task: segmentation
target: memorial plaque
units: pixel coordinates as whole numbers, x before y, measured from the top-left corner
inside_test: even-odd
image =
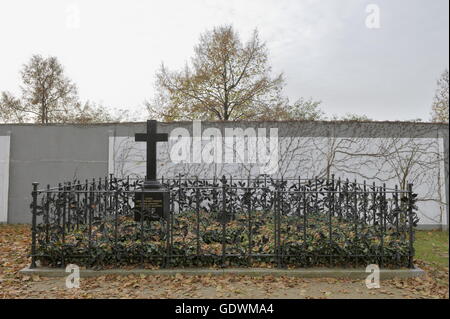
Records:
[[[169,213],[169,191],[163,188],[157,189],[145,190],[142,192],[136,192],[134,199],[134,215],[135,221],[141,221],[141,213],[143,213],[144,220],[158,220],[161,218],[166,218]]]

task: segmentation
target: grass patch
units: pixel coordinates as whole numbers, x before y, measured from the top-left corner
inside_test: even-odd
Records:
[[[444,268],[449,267],[449,231],[440,231],[436,230],[430,231],[422,231],[416,231],[416,239],[414,244],[416,252],[416,259],[422,260],[440,268]]]

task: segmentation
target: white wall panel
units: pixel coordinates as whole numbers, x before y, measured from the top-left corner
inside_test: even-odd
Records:
[[[8,200],[9,178],[9,172],[10,150],[10,136],[0,136],[0,223],[7,222],[8,210]]]

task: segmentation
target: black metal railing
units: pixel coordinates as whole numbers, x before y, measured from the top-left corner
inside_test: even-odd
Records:
[[[133,198],[137,192],[144,192],[142,180],[116,178],[111,175],[104,178],[63,183],[55,187],[38,188],[38,184],[33,182],[31,267],[35,267],[38,260],[42,265],[61,266],[72,263],[90,267],[132,264],[148,267],[175,267],[226,266],[273,267],[356,266],[377,264],[381,267],[413,267],[413,255],[414,229],[417,223],[415,199],[411,184],[404,190],[382,186],[338,179],[274,179],[264,176],[252,179],[221,178],[203,179],[179,177],[159,180],[170,190],[169,215],[155,220],[148,220],[141,204],[140,220],[134,220],[135,207]]]

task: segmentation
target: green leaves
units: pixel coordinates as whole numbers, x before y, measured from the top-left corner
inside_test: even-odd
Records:
[[[44,231],[38,234],[38,254],[43,262],[52,266],[59,266],[63,260],[67,263],[71,262],[86,266],[101,266],[146,264],[161,268],[166,261],[171,267],[212,266],[221,266],[224,260],[221,254],[226,253],[225,261],[228,266],[240,267],[249,265],[249,253],[253,254],[252,259],[252,266],[273,265],[277,262],[276,252],[281,256],[281,262],[289,267],[334,266],[357,266],[383,262],[383,266],[407,267],[409,250],[409,241],[393,230],[386,230],[381,237],[378,227],[365,224],[355,224],[353,220],[348,220],[311,213],[306,220],[306,230],[303,216],[283,216],[280,221],[279,230],[279,241],[276,240],[273,213],[269,212],[255,211],[251,213],[252,222],[251,235],[249,231],[248,213],[237,213],[234,220],[227,222],[223,230],[223,224],[214,214],[201,211],[197,230],[196,212],[188,211],[174,215],[172,236],[168,238],[165,220],[149,222],[142,224],[133,221],[131,217],[123,216],[119,217],[116,235],[114,220],[104,220],[91,227],[89,237],[89,227],[82,225],[75,229],[65,232],[64,242],[62,236],[53,236],[46,242]]]

